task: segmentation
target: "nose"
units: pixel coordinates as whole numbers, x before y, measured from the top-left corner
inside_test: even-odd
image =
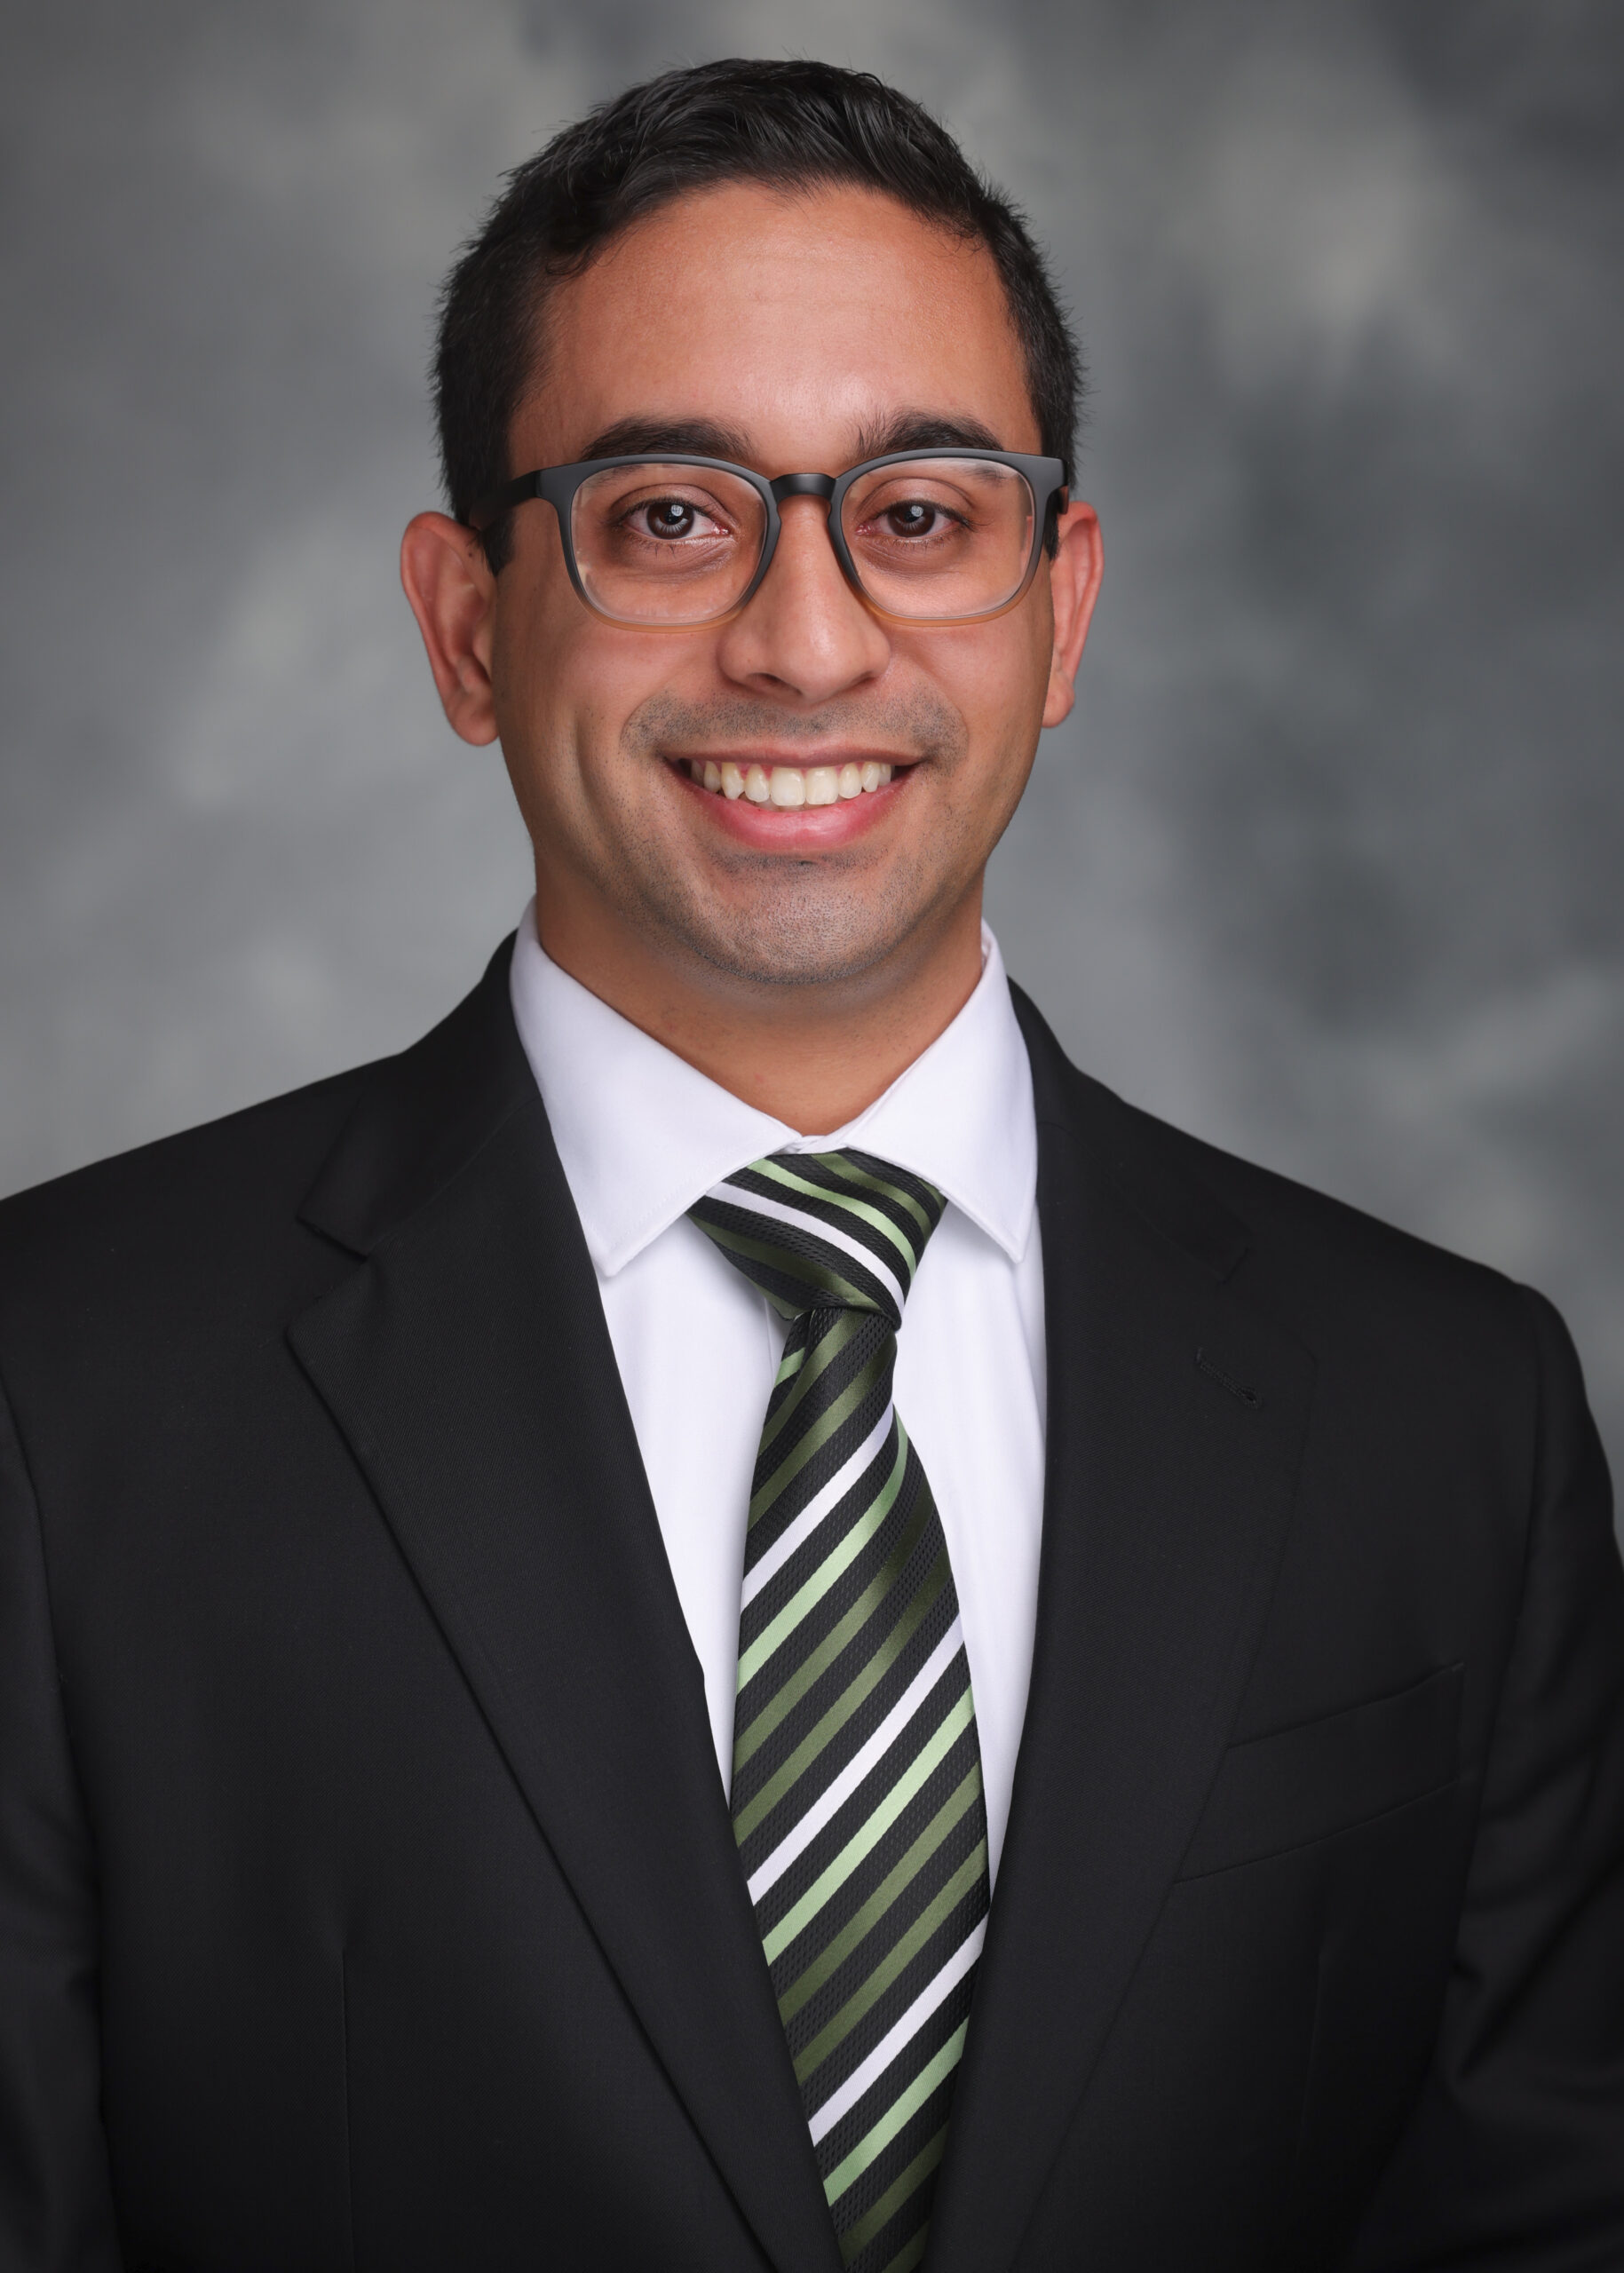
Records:
[[[781,500],[780,540],[767,575],[748,606],[721,630],[717,653],[719,664],[729,677],[757,693],[773,693],[807,704],[820,703],[883,673],[891,648],[885,630],[847,583],[828,538],[827,503],[815,493],[791,495]]]

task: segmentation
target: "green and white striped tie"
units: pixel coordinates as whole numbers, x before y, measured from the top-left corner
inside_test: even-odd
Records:
[[[989,1905],[988,1854],[978,1742],[958,1602],[942,1526],[923,1469],[891,1402],[897,1334],[914,1271],[946,1205],[935,1187],[881,1160],[852,1150],[764,1158],[727,1179],[692,1208],[692,1218],[792,1323],[761,1434],[745,1551],[731,1802],[734,1831],[845,2265],[860,2273],[904,2273],[922,2258]]]

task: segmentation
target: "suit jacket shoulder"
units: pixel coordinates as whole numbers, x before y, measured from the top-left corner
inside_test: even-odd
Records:
[[[1068,1062],[1035,1007],[1016,988],[1017,1007],[1033,1057],[1040,1123],[1084,1147],[1129,1207],[1325,1355],[1351,1359],[1359,1371],[1424,1380],[1438,1394],[1453,1382],[1470,1405],[1494,1388],[1484,1368],[1531,1383],[1550,1312],[1544,1300],[1489,1265],[1470,1260],[1331,1195],[1190,1134],[1123,1099]]]
[[[331,1279],[337,1252],[365,1253],[392,1222],[432,1194],[514,1105],[535,1095],[507,1008],[505,941],[474,991],[432,1030],[400,1055],[362,1065],[0,1200],[0,1376],[26,1401],[28,1383],[123,1349],[125,1371],[139,1371],[233,1331],[279,1330]]]

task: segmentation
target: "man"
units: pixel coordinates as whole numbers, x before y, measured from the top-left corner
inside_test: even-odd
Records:
[[[1566,1335],[1541,1299],[1154,1123],[1069,1067],[979,923],[982,869],[1021,792],[1041,728],[1066,716],[1101,570],[1095,516],[1069,495],[1076,363],[1042,263],[1018,218],[916,107],[874,81],[818,66],[725,63],[667,75],[574,127],[517,176],[448,286],[437,376],[451,511],[412,522],[403,573],[448,718],[471,743],[499,738],[535,849],[535,902],[472,996],[413,1050],[12,1201],[0,1215],[0,2237],[14,2268],[1604,2268],[1624,2263],[1624,1600],[1603,1463]]]

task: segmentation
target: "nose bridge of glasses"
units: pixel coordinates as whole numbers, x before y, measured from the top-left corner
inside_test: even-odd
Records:
[[[832,498],[836,486],[835,478],[821,472],[805,471],[786,474],[772,481],[769,486],[773,500],[780,505],[788,499],[804,496],[815,497],[827,503]]]

